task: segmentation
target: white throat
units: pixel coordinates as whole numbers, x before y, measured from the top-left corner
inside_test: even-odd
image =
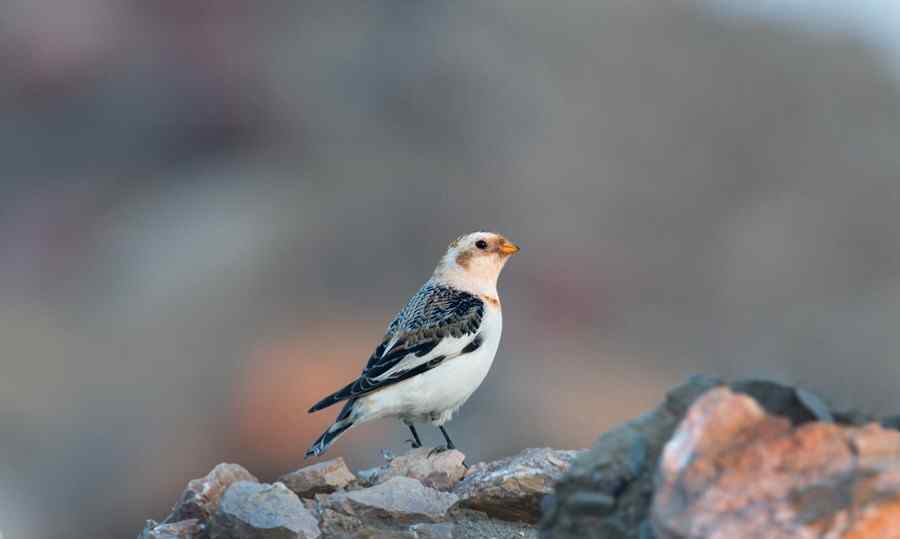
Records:
[[[494,261],[489,259],[476,259],[469,262],[466,267],[460,266],[456,261],[454,253],[448,253],[441,261],[435,270],[432,279],[437,282],[449,285],[459,290],[478,295],[498,299],[497,282],[500,272],[505,264],[505,260]]]

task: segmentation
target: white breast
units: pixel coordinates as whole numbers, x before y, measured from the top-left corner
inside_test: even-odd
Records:
[[[436,425],[441,425],[450,419],[455,411],[467,400],[482,383],[491,367],[498,348],[502,331],[502,314],[499,308],[487,304],[480,334],[483,340],[481,346],[473,352],[446,360],[434,369],[361,398],[359,409],[364,415],[366,421],[380,417],[397,416],[409,422],[431,421]]]

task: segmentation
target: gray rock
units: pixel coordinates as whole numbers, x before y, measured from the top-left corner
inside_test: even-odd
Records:
[[[423,523],[410,526],[410,530],[416,539],[454,539],[454,524],[450,523],[440,523],[434,524]]]
[[[139,537],[139,539],[200,539],[203,535],[206,529],[205,525],[195,518],[177,522],[159,524],[153,521],[148,521],[147,526]]]
[[[729,384],[732,390],[751,396],[770,414],[788,418],[796,425],[814,421],[833,421],[833,417],[827,406],[822,399],[807,390],[799,389],[768,380],[741,380]]]
[[[172,512],[165,522],[176,522],[194,519],[204,522],[216,512],[220,498],[227,488],[232,484],[239,481],[258,482],[256,478],[242,466],[236,464],[220,463],[204,477],[191,480],[181,495]]]
[[[376,484],[379,477],[383,469],[384,468],[370,468],[362,470],[357,470],[356,475],[360,483],[364,486],[372,486]]]
[[[389,521],[371,520],[364,521],[358,518],[340,513],[330,509],[324,509],[321,513],[320,527],[322,531],[323,537],[329,538],[333,537],[359,539],[416,539],[415,533],[408,529],[406,524],[394,523]]]
[[[348,468],[343,458],[339,458],[311,465],[282,476],[279,480],[300,497],[311,498],[318,494],[327,494],[343,488],[357,479]]]
[[[881,420],[881,424],[886,428],[890,428],[896,430],[900,430],[900,415],[895,416],[891,416],[887,417]]]
[[[535,523],[540,519],[542,498],[551,492],[555,484],[568,468],[579,452],[548,449],[528,449],[516,456],[489,463],[480,463],[474,466],[454,491],[461,498],[456,506],[483,512],[498,519]]]
[[[218,510],[212,518],[210,524],[210,535],[212,539],[313,539],[319,537],[321,533],[316,519],[296,495],[280,482],[271,485],[241,481],[233,484],[226,490],[220,501]]]
[[[457,450],[451,450],[434,453],[431,448],[419,448],[397,457],[393,457],[385,466],[360,472],[368,485],[378,484],[398,476],[407,477],[421,481],[426,486],[440,490],[451,490],[463,477],[467,473],[464,465],[465,455]]]
[[[499,539],[537,539],[537,530],[534,526],[520,522],[499,520],[488,517],[482,513],[466,510],[455,510],[453,522],[453,539],[482,539],[486,538]]]
[[[337,492],[328,496],[317,496],[322,509],[328,509],[364,520],[374,519],[387,520],[394,522],[414,522],[420,520],[436,522],[444,519],[449,508],[458,501],[458,497],[451,493],[441,492],[423,485],[419,481],[405,477],[394,477],[382,483],[369,488],[353,491]]]

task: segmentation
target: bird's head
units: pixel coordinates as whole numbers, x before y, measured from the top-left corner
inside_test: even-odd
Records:
[[[507,260],[521,249],[516,244],[499,234],[490,232],[479,231],[461,236],[452,242],[435,270],[434,278],[456,285],[462,290],[488,292],[496,289],[496,281]]]

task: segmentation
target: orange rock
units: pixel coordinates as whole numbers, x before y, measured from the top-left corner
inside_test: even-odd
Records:
[[[900,538],[900,433],[874,425],[857,428],[813,421],[794,428],[787,419],[768,415],[752,398],[722,387],[710,391],[694,403],[666,446],[660,459],[658,488],[653,501],[652,520],[654,528],[661,539],[815,538],[825,536],[836,539]]]

